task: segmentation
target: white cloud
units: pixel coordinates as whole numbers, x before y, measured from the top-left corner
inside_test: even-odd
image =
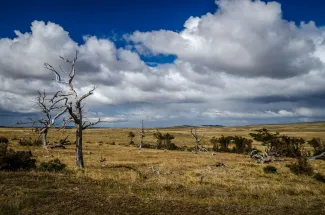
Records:
[[[183,31],[177,32],[163,30],[151,32],[136,32],[126,37],[137,44],[129,44],[124,48],[117,48],[111,39],[102,39],[89,35],[84,37],[84,43],[78,45],[60,25],[49,22],[33,21],[30,32],[24,34],[16,30],[16,38],[0,38],[0,110],[28,113],[36,111],[33,101],[38,90],[45,90],[50,94],[65,87],[54,82],[54,75],[42,67],[46,61],[55,66],[61,65],[67,72],[69,67],[57,57],[61,55],[69,59],[73,57],[76,49],[80,50],[77,63],[76,88],[79,93],[86,93],[94,85],[98,86],[95,92],[87,101],[87,111],[92,112],[102,112],[100,117],[112,122],[138,123],[141,118],[157,123],[174,124],[198,123],[209,124],[217,121],[217,124],[226,123],[248,123],[252,120],[264,121],[283,119],[293,120],[312,119],[320,119],[325,117],[325,113],[321,108],[324,103],[325,84],[325,71],[323,67],[325,60],[324,31],[312,22],[296,25],[283,19],[280,5],[274,2],[266,3],[259,1],[240,0],[218,1],[219,9],[213,14],[209,13],[201,17],[191,17],[185,22]],[[154,54],[175,54],[178,58],[172,63],[151,67],[141,60],[140,54],[147,54],[148,51]],[[131,50],[138,48],[139,53]]]
[[[139,47],[144,47],[139,50],[148,49],[154,54],[175,54],[179,59],[190,62],[195,65],[209,67],[216,72],[223,72],[247,77],[262,76],[277,78],[285,78],[307,73],[312,70],[323,68],[323,63],[319,60],[318,55],[325,55],[316,53],[322,49],[316,49],[316,45],[322,44],[324,40],[319,41],[324,34],[311,22],[297,26],[292,22],[282,19],[282,13],[280,4],[273,2],[265,3],[261,1],[239,0],[221,0],[217,2],[219,9],[213,14],[209,13],[201,17],[191,17],[185,22],[183,31],[177,32],[163,30],[148,32],[140,32],[138,31],[127,37]]]

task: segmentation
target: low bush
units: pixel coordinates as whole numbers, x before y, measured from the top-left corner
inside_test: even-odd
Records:
[[[320,182],[321,182],[325,183],[325,176],[319,173],[315,173],[313,176],[314,179]]]
[[[5,136],[0,136],[0,143],[4,143],[8,144],[9,142],[8,138],[4,137]]]
[[[18,170],[26,170],[35,169],[36,167],[36,159],[33,159],[33,155],[32,155],[31,151],[15,151],[11,149],[7,150],[7,144],[5,143],[0,143],[0,170],[9,170],[13,171]]]
[[[325,143],[323,142],[318,138],[313,138],[312,140],[308,141],[308,144],[313,147],[313,155],[316,156],[324,152],[325,152]]]
[[[53,172],[53,171],[55,172],[64,170],[66,168],[66,164],[60,163],[62,162],[58,159],[53,159],[55,160],[51,160],[47,162],[42,162],[39,167],[38,169],[42,171],[46,171]]]
[[[250,139],[245,138],[240,136],[236,136],[233,138],[233,142],[234,146],[232,150],[233,152],[238,153],[249,153],[253,150],[252,143],[253,141]]]
[[[268,130],[266,128],[262,128],[264,129],[256,130],[257,133],[250,133],[250,135],[254,140],[259,141],[263,143],[263,145],[266,145],[267,147],[266,151],[276,155],[277,156],[294,157],[292,158],[301,156],[303,144],[306,142],[303,138],[291,137],[290,137],[286,135],[280,135],[279,132],[273,133],[272,133]]]
[[[145,143],[143,143],[142,146],[142,148],[145,148],[156,149],[156,146]]]
[[[296,158],[296,162],[292,164],[286,166],[293,172],[293,173],[298,175],[300,174],[309,175],[309,176],[313,175],[314,172],[312,167],[309,162],[307,157],[303,156],[301,156]]]
[[[41,140],[40,139],[36,139],[32,140],[31,138],[27,139],[20,139],[18,143],[20,144],[18,145],[25,146],[41,146],[43,144]]]
[[[210,142],[213,146],[213,151],[218,152],[228,152],[230,151],[229,148],[230,143],[233,141],[234,137],[230,136],[224,137],[223,135],[219,138],[215,138],[214,136],[211,140],[210,138]]]
[[[153,135],[156,139],[156,149],[161,149],[174,150],[178,150],[179,148],[171,141],[175,138],[174,135],[168,134],[170,133],[163,134],[158,131],[153,134]]]
[[[263,169],[264,173],[273,173],[271,174],[277,173],[277,168],[273,166],[265,166]]]

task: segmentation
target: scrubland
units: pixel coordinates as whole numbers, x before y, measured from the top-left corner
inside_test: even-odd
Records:
[[[18,139],[37,136],[28,128],[0,128],[0,136],[7,136],[10,140],[9,147],[15,150],[31,150],[38,163],[58,158],[68,166],[66,171],[53,173],[36,171],[0,171],[0,214],[135,214],[325,214],[325,184],[315,180],[309,176],[293,174],[286,165],[295,161],[291,158],[284,158],[270,164],[277,168],[277,173],[264,173],[263,168],[269,164],[258,164],[247,155],[230,153],[219,153],[203,152],[196,154],[189,151],[176,151],[149,149],[138,150],[135,146],[129,145],[128,133],[132,131],[136,134],[135,145],[139,143],[139,129],[90,129],[84,131],[84,150],[85,170],[79,170],[75,168],[75,150],[74,145],[68,145],[66,149],[53,149],[48,154],[42,147],[32,146],[22,146],[18,145]],[[207,132],[201,144],[207,148],[212,148],[208,140],[214,136],[218,137],[222,135],[237,135],[249,138],[249,132],[263,127],[292,136],[301,137],[307,140],[318,137],[325,141],[325,123],[300,123],[298,124],[233,127],[218,127],[200,128],[198,132]],[[178,146],[194,146],[194,141],[187,127],[159,128],[160,132],[173,134],[176,138],[172,141]],[[59,130],[52,129],[49,135],[49,141],[56,141],[69,135],[68,139],[74,141],[74,129]],[[312,166],[316,172],[325,174],[325,161],[311,161]],[[145,143],[155,143],[152,133],[157,129],[147,129]],[[253,142],[254,147],[263,150],[261,143]]]

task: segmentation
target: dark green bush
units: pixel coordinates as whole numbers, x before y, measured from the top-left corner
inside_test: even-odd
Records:
[[[325,143],[320,140],[320,138],[313,138],[312,140],[308,141],[308,144],[312,146],[313,148],[313,155],[315,156],[320,154],[324,152],[325,152]]]
[[[321,182],[325,183],[325,176],[319,173],[315,173],[313,176],[314,179],[320,182]]]
[[[279,133],[278,132],[274,133],[270,133],[270,131],[268,129],[264,128],[261,129],[256,130],[254,131],[258,133],[250,133],[249,135],[255,140],[263,143],[263,145],[267,145],[271,142],[278,138],[279,137]]]
[[[298,175],[300,174],[309,175],[309,176],[313,175],[313,169],[309,162],[307,157],[303,156],[301,156],[296,158],[296,162],[292,164],[286,166],[293,172],[293,173]]]
[[[213,151],[220,152],[229,152],[229,146],[231,142],[234,138],[235,137],[230,136],[224,137],[223,135],[219,138],[215,138],[214,136],[211,140],[210,138],[210,142],[213,146]]]
[[[66,164],[60,163],[62,162],[58,159],[53,159],[55,160],[51,160],[47,162],[42,162],[39,167],[38,169],[42,171],[46,171],[53,172],[53,171],[55,172],[64,170],[66,168]]]
[[[153,134],[153,135],[156,139],[156,148],[159,149],[176,150],[179,148],[171,141],[175,138],[174,135],[168,134],[170,133],[163,134],[158,131]]]
[[[156,147],[156,146],[145,143],[143,145],[142,143],[142,148],[148,148],[155,149]]]
[[[130,142],[129,143],[130,145],[134,145],[134,139],[135,135],[132,131],[128,133],[128,137],[130,138]]]
[[[238,153],[249,153],[253,150],[252,143],[253,141],[251,139],[247,139],[243,137],[239,136],[235,136],[233,139],[233,142],[234,146],[232,150],[233,152]]]
[[[273,166],[266,166],[263,168],[265,174],[266,173],[274,173],[272,174],[277,173],[277,168]]]
[[[4,137],[5,136],[0,136],[0,143],[4,143],[8,144],[9,142],[8,138]]]
[[[264,129],[256,130],[257,133],[250,133],[250,135],[254,140],[259,141],[263,143],[263,145],[266,145],[267,147],[266,151],[274,154],[277,156],[293,157],[297,157],[301,156],[303,144],[306,142],[303,138],[290,137],[286,135],[280,135],[278,132],[274,133],[270,133],[266,128],[262,128]]]
[[[40,139],[36,139],[32,140],[31,138],[27,139],[20,139],[18,143],[20,144],[18,145],[25,146],[41,146],[43,144],[41,140]]]
[[[18,170],[28,170],[36,168],[36,160],[32,158],[33,156],[31,152],[32,151],[15,151],[11,149],[7,150],[7,144],[1,142],[0,147],[0,170],[9,170],[13,171]]]

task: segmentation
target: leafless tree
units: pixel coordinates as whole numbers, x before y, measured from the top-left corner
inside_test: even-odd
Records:
[[[191,127],[190,132],[193,137],[195,140],[195,151],[197,154],[200,150],[199,146],[202,139],[205,135],[206,132],[204,132],[200,137],[197,132],[197,127]]]
[[[32,124],[33,128],[35,126],[40,126],[41,124],[41,128],[38,128],[34,130],[40,135],[38,136],[42,136],[43,147],[48,151],[48,143],[47,138],[48,132],[58,118],[65,113],[67,109],[66,108],[61,102],[65,100],[61,98],[58,98],[56,93],[50,100],[48,97],[45,91],[41,92],[42,91],[38,91],[38,95],[35,103],[36,103],[39,109],[41,114],[41,118],[36,120],[31,118],[28,118],[26,122],[19,122],[16,124]],[[57,113],[54,115],[52,114]]]
[[[75,56],[73,60],[68,60],[60,56],[62,60],[71,65],[71,69],[69,73],[69,78],[67,82],[64,82],[61,78],[60,74],[54,67],[47,63],[44,64],[46,69],[55,73],[57,83],[67,84],[69,87],[69,92],[64,93],[60,91],[56,92],[56,97],[57,97],[65,101],[65,108],[69,115],[69,117],[63,120],[63,127],[70,123],[74,123],[76,128],[76,165],[80,168],[84,168],[84,164],[82,147],[82,143],[83,131],[89,127],[97,124],[101,121],[99,119],[93,123],[84,116],[83,101],[91,95],[92,95],[96,87],[94,86],[88,93],[81,95],[78,94],[74,87],[73,81],[76,73],[76,69],[75,65],[78,58],[78,52],[77,50]],[[63,72],[62,68],[60,66],[60,71]]]

